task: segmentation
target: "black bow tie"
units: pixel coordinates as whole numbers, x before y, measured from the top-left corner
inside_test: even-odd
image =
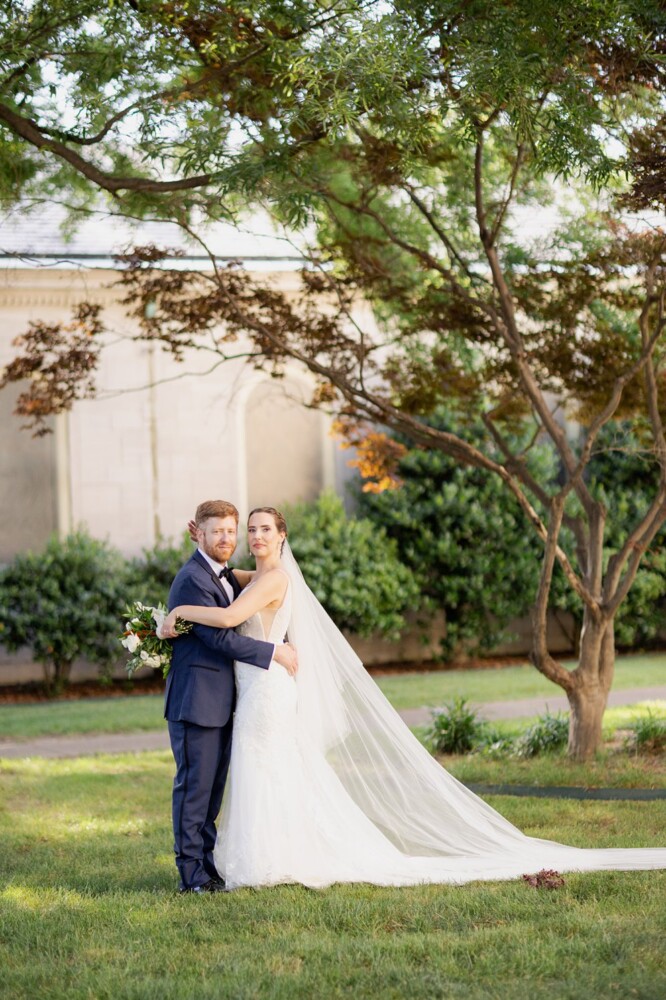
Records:
[[[230,575],[231,575],[232,571],[230,567],[226,566],[227,567],[223,567],[219,573],[219,579],[229,579]]]

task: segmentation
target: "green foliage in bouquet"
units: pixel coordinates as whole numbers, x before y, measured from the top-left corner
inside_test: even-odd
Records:
[[[172,646],[170,640],[158,638],[156,629],[162,624],[167,613],[166,607],[161,604],[156,607],[148,606],[136,601],[132,606],[126,608],[124,614],[127,619],[124,632],[119,638],[122,646],[130,653],[130,658],[126,664],[127,675],[131,678],[136,670],[145,667],[160,670],[165,679],[171,667],[172,655]],[[177,617],[176,628],[179,635],[185,634],[191,631],[193,624]]]
[[[119,611],[125,597],[124,566],[122,556],[105,542],[91,538],[85,531],[79,530],[62,539],[52,537],[42,552],[21,554],[0,572],[0,643],[13,652],[25,647],[31,648],[33,659],[43,665],[47,690],[55,693],[67,684],[73,661],[82,656],[106,669],[118,653],[114,638],[118,631]]]

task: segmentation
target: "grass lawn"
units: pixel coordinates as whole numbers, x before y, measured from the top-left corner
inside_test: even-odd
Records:
[[[162,695],[142,695],[125,697],[91,698],[0,706],[0,739],[28,739],[41,736],[95,733],[113,733],[157,730],[165,727]]]
[[[666,912],[666,872],[570,874],[559,891],[534,890],[521,881],[389,890],[360,885],[315,892],[293,886],[201,898],[177,896],[169,824],[172,761],[166,752],[60,761],[43,760],[7,761],[0,763],[0,900],[2,993],[5,1000],[119,1000],[222,1000],[286,1000],[342,998],[385,1000],[590,1000],[631,997],[656,1000],[666,994],[663,947]],[[663,843],[666,803],[572,802],[495,798],[490,802],[528,833],[586,846],[652,846]],[[533,780],[539,780],[544,761],[529,762]]]
[[[473,702],[486,702],[539,697],[556,697],[564,695],[561,690],[545,678],[533,667],[526,665],[513,667],[380,676],[376,679],[385,694],[396,708],[407,708],[421,706],[442,706],[446,701],[461,695]],[[666,654],[617,657],[613,690],[666,685]]]
[[[0,739],[23,739],[51,735],[125,732],[154,730],[164,727],[162,695],[145,695],[122,698],[92,698],[74,701],[0,706]],[[475,702],[509,700],[542,695],[560,696],[560,690],[546,680],[531,666],[487,670],[467,670],[379,677],[377,682],[396,708],[408,708],[426,705],[439,706],[458,694]],[[617,661],[614,689],[618,689],[666,684],[666,655],[622,657]]]
[[[637,755],[606,751],[598,754],[594,760],[583,763],[568,759],[565,754],[545,754],[535,759],[523,759],[511,757],[488,759],[476,754],[438,757],[450,773],[463,782],[470,783],[590,787],[625,788],[632,787],[666,789],[666,768],[663,756]]]

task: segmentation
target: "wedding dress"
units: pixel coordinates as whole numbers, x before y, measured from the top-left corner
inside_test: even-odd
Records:
[[[666,868],[666,849],[580,849],[526,836],[444,770],[417,740],[368,675],[361,662],[307,586],[287,544],[280,563],[290,578],[285,597],[271,621],[267,611],[253,615],[241,628],[246,635],[279,643],[287,633],[299,652],[299,671],[295,679],[274,661],[267,670],[236,662],[237,699],[231,760],[214,859],[229,888],[294,883],[320,888],[338,882],[363,882],[387,886],[510,879],[545,868],[566,871]]]

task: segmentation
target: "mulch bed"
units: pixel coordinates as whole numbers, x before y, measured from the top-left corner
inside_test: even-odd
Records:
[[[56,696],[50,695],[46,692],[42,683],[34,681],[26,684],[6,685],[0,686],[0,704],[12,704],[74,700],[96,697],[104,698],[163,693],[165,683],[161,677],[145,677],[130,682],[124,679],[114,680],[108,683],[93,680],[73,683]]]

